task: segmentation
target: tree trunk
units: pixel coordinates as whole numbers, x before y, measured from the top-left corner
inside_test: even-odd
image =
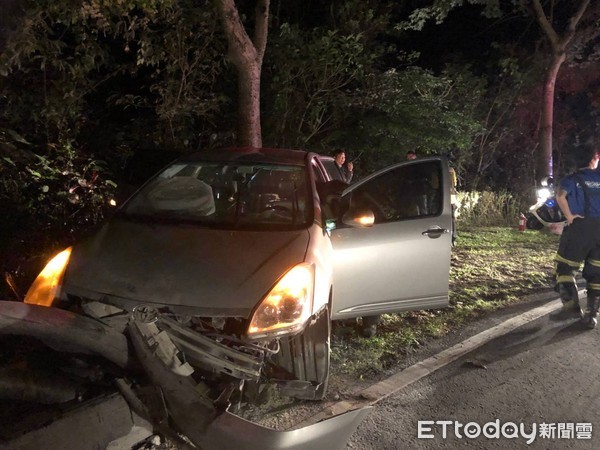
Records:
[[[575,35],[577,26],[590,4],[590,0],[579,0],[579,5],[577,10],[569,20],[568,25],[562,35],[558,34],[549,20],[540,0],[531,0],[531,9],[529,9],[529,0],[521,0],[522,5],[531,12],[536,19],[551,45],[552,53],[551,61],[546,74],[542,102],[542,119],[541,130],[539,138],[540,150],[538,167],[540,171],[539,177],[553,176],[553,127],[554,95],[556,82],[559,70],[566,57],[567,46]]]
[[[256,64],[250,64],[241,71],[238,70],[238,108],[237,129],[238,127],[237,142],[239,146],[262,147],[262,141],[260,103],[260,89],[261,67]]]
[[[560,68],[565,59],[565,53],[554,54],[546,76],[543,91],[540,138],[540,162],[539,173],[542,177],[547,176],[553,176],[553,127],[554,105],[556,79]]]
[[[222,20],[229,47],[229,59],[236,68],[238,76],[238,123],[237,144],[241,146],[262,147],[262,140],[260,106],[260,84],[262,63],[267,40],[269,9],[270,0],[256,0],[254,36],[252,41],[245,30],[238,13],[234,0],[215,0]]]

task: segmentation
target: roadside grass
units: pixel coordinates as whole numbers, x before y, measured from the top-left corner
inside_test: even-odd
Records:
[[[559,236],[543,231],[528,231],[521,232],[509,227],[460,228],[456,246],[452,250],[449,284],[450,288],[450,306],[444,309],[383,315],[377,335],[371,338],[358,338],[358,323],[335,324],[332,336],[332,369],[334,373],[346,374],[361,379],[375,376],[396,365],[400,357],[420,346],[427,340],[440,337],[470,320],[520,300],[526,295],[552,286],[552,276],[554,268],[553,257],[557,248]]]

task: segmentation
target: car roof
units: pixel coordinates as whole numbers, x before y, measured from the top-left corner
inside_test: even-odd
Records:
[[[301,150],[274,148],[238,147],[228,147],[190,154],[184,156],[179,160],[191,162],[196,161],[220,161],[218,162],[231,161],[265,163],[280,163],[298,165],[304,165],[308,154],[308,152]]]

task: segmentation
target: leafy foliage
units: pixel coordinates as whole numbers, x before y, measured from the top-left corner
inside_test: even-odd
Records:
[[[283,24],[277,37],[271,40],[270,58],[271,86],[273,107],[268,109],[272,136],[267,140],[279,145],[304,146],[309,143],[322,140],[340,127],[343,114],[341,107],[352,91],[362,79],[374,56],[367,53],[360,34],[343,35],[335,31],[315,29],[310,33],[303,32],[296,26]],[[280,63],[285,57],[285,64]]]
[[[146,141],[178,148],[188,148],[192,141],[196,142],[205,120],[210,123],[226,98],[212,92],[222,68],[224,45],[218,34],[218,25],[212,8],[205,3],[139,0],[117,2],[89,0],[80,2],[78,8],[67,2],[28,2],[21,29],[12,35],[0,60],[1,73],[4,77],[2,93],[7,102],[2,116],[23,133],[44,138],[49,143],[86,137],[107,125],[114,131],[123,129],[123,124],[115,123],[114,118],[125,119],[129,134],[136,134],[136,121],[145,120],[146,124],[137,138],[129,136],[128,140]],[[134,108],[139,110],[133,121],[125,112]]]
[[[517,223],[520,212],[524,211],[527,205],[522,204],[521,199],[517,198],[511,193],[506,191],[498,192],[482,191],[484,192],[471,191],[467,192],[463,191],[459,191],[457,197],[457,208],[456,212],[457,222],[459,227],[504,226],[511,226]]]
[[[324,27],[304,29],[298,25],[282,24],[277,35],[271,33],[266,74],[269,88],[265,93],[265,109],[267,120],[265,141],[276,145],[319,148],[326,151],[334,147],[346,148],[353,155],[362,154],[366,157],[358,169],[359,173],[365,173],[404,158],[405,150],[417,148],[423,154],[448,153],[452,150],[461,149],[461,155],[468,159],[471,145],[480,129],[476,108],[485,90],[484,81],[465,70],[449,69],[440,75],[413,65],[414,56],[395,50],[393,45],[385,46],[375,39],[384,33],[384,28],[376,30],[363,24],[365,32],[359,30],[364,18],[374,15],[374,10],[365,7],[354,17],[343,7],[336,21],[337,28],[346,32],[328,30]],[[380,71],[378,61],[391,53],[403,67]],[[382,28],[389,22],[388,12],[382,12],[379,19]]]
[[[168,6],[158,3],[156,13],[135,28],[135,35],[128,31],[125,51],[135,52],[135,67],[127,67],[136,78],[140,78],[145,89],[129,93],[117,92],[109,97],[109,102],[127,109],[138,109],[142,111],[153,111],[159,126],[148,136],[156,143],[178,149],[184,149],[199,145],[204,134],[213,132],[210,125],[221,108],[229,99],[215,88],[223,69],[225,45],[220,35],[218,21],[214,10],[201,2],[189,1],[175,2]]]
[[[74,239],[101,221],[110,207],[108,201],[114,197],[116,186],[105,163],[88,156],[69,142],[59,145],[50,145],[43,156],[30,150],[31,144],[11,129],[0,129],[0,145],[3,155],[0,161],[0,210],[5,212],[0,223],[0,252],[3,256],[0,269],[14,277],[18,290],[23,294],[38,272],[53,253],[72,243]],[[9,299],[9,293],[2,290],[8,286],[1,284],[0,295]]]
[[[339,136],[341,141],[352,142],[351,148],[364,150],[369,158],[367,169],[372,170],[395,161],[402,160],[407,150],[412,149],[422,155],[447,153],[460,149],[464,152],[469,152],[470,145],[480,127],[474,115],[474,107],[481,94],[482,85],[480,80],[465,73],[453,73],[449,70],[437,76],[431,72],[412,65],[403,71],[389,70],[382,74],[369,76],[364,90],[357,90],[348,104],[350,126],[346,127],[345,136]]]
[[[444,22],[450,13],[456,8],[468,5],[478,5],[483,7],[482,15],[489,18],[498,17],[502,14],[499,0],[433,0],[430,5],[414,9],[410,14],[409,19],[398,24],[398,28],[404,30],[422,30],[427,21],[433,20],[438,25]],[[517,3],[514,0],[510,3]]]
[[[69,235],[82,228],[98,223],[103,217],[105,211],[114,195],[116,184],[111,179],[106,178],[107,170],[104,162],[83,156],[69,142],[61,146],[50,145],[48,153],[44,156],[12,146],[13,157],[4,156],[0,162],[0,203],[6,211],[12,211],[3,225],[13,232],[30,229],[51,234],[59,232]],[[11,145],[5,140],[8,132],[4,129],[4,146]]]

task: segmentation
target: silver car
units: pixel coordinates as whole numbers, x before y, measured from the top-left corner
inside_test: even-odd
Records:
[[[49,264],[28,291],[26,303],[78,310],[124,332],[130,324],[170,371],[187,376],[195,372],[220,400],[245,383],[277,382],[283,394],[305,399],[321,399],[325,395],[329,371],[331,320],[447,306],[451,240],[450,179],[445,159],[434,157],[405,162],[389,167],[347,187],[338,181],[329,157],[295,150],[236,148],[185,156],[166,167],[123,204],[95,236],[66,250]]]

